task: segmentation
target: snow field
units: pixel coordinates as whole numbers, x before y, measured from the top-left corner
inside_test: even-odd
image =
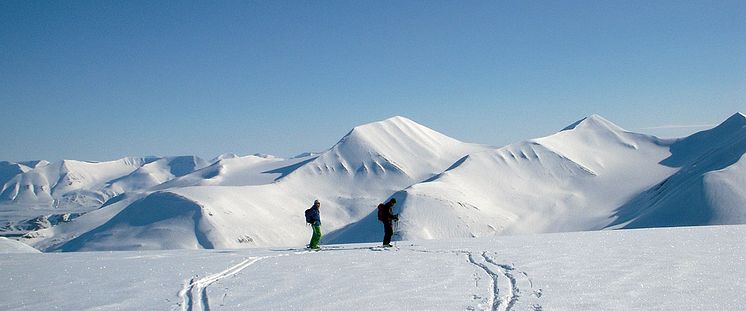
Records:
[[[0,279],[5,280],[0,286],[0,310],[34,310],[47,309],[74,310],[141,310],[145,309],[164,310],[351,310],[594,310],[741,310],[746,300],[746,225],[547,234],[452,240],[398,241],[399,249],[382,250],[369,244],[329,246],[320,252],[284,248],[270,249],[149,251],[133,252],[91,252],[0,255]]]

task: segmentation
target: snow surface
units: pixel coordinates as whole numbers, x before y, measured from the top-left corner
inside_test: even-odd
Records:
[[[0,237],[0,254],[17,253],[41,253],[38,250],[22,242],[10,239],[4,237]]]
[[[235,250],[202,250],[0,254],[0,310],[319,310],[625,310],[742,310],[746,299],[746,225],[736,225],[529,235],[447,240],[399,241],[399,250],[381,250],[362,244],[331,246],[320,252],[283,248],[258,248]]]

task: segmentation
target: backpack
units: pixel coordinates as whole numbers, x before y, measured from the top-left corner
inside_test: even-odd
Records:
[[[313,224],[315,220],[313,218],[313,213],[312,208],[308,208],[310,209],[305,210],[305,215],[306,223],[311,224]]]
[[[383,204],[379,204],[377,208],[378,208],[378,211],[377,216],[379,221],[386,221],[388,212],[386,206]]]

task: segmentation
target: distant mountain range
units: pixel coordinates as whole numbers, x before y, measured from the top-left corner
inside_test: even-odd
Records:
[[[320,199],[324,243],[379,241],[383,230],[376,219],[375,206],[391,197],[397,197],[401,239],[433,239],[533,233],[655,227],[746,223],[746,117],[739,112],[716,127],[681,139],[665,139],[629,132],[595,114],[573,124],[553,135],[500,147],[463,143],[401,116],[356,127],[328,150],[285,159],[264,155],[243,156],[224,155],[208,161],[193,156],[128,158],[98,163],[65,160],[54,163],[43,161],[16,163],[0,162],[0,214],[7,218],[2,231],[26,233],[22,240],[44,251],[228,248],[306,244],[310,234],[302,213],[316,199]],[[16,211],[25,215],[38,211],[40,218],[7,217]]]

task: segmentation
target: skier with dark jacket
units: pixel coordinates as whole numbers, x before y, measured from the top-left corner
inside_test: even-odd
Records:
[[[393,221],[398,221],[398,215],[393,213],[393,207],[396,203],[396,200],[393,198],[386,203],[378,205],[378,220],[382,222],[384,226],[384,230],[383,247],[392,247],[392,245],[390,244],[393,233]]]
[[[320,218],[320,214],[319,210],[320,204],[319,200],[315,200],[313,206],[306,211],[306,219],[309,224],[311,224],[313,231],[312,237],[309,244],[309,248],[314,249],[320,249],[319,244],[321,237],[321,233],[320,224],[321,226]]]

